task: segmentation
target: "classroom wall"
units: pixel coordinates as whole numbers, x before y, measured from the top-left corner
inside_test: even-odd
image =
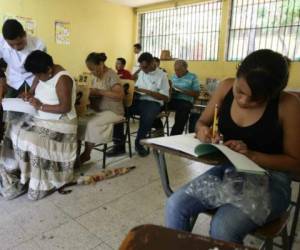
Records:
[[[106,52],[108,57],[107,65],[114,67],[115,59],[120,56],[126,58],[128,62],[128,67],[131,67],[133,50],[132,50],[134,22],[134,16],[133,9],[128,7],[109,3],[103,0],[8,0],[0,0],[0,22],[2,25],[3,15],[16,15],[33,18],[37,23],[36,34],[46,43],[48,51],[53,57],[55,61],[63,66],[75,76],[83,71],[87,71],[84,60],[91,51]],[[54,24],[55,20],[69,21],[71,24],[71,41],[70,45],[59,45],[55,43],[54,30]]]
[[[218,61],[188,61],[190,71],[196,73],[200,79],[201,83],[204,83],[206,78],[213,78],[222,79],[226,77],[230,77],[235,76],[236,69],[238,62],[228,62],[225,60],[225,56],[227,44],[227,39],[228,33],[227,33],[230,11],[230,0],[223,0],[222,19],[220,37],[219,44]],[[191,3],[201,2],[201,0],[181,0],[179,1],[170,1],[165,3],[150,5],[135,9],[135,19],[136,25],[134,37],[136,41],[138,36],[137,31],[137,13],[160,9],[173,7]],[[300,62],[293,62],[291,66],[291,71],[289,83],[288,88],[300,88]],[[161,61],[161,67],[165,68],[169,72],[173,72],[173,67],[174,61]]]

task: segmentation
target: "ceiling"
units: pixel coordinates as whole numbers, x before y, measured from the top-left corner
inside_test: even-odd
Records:
[[[169,1],[170,0],[106,0],[109,2],[115,3],[117,4],[124,5],[132,7],[138,7],[146,5]]]

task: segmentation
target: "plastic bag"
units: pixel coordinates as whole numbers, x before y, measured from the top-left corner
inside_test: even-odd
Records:
[[[241,209],[246,214],[258,225],[263,225],[271,211],[269,187],[269,177],[266,175],[257,175],[253,174],[239,173],[231,169],[227,169],[224,174],[223,179],[208,173],[204,174],[193,181],[189,184],[185,192],[190,195],[198,199],[209,209],[217,208],[225,204],[231,204]]]

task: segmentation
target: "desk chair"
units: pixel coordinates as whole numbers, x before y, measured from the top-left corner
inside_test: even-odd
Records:
[[[123,102],[124,106],[125,116],[122,120],[115,123],[113,124],[116,125],[120,123],[124,123],[125,125],[125,144],[127,143],[128,144],[129,156],[131,159],[132,155],[131,139],[130,134],[131,136],[130,129],[130,119],[128,110],[132,104],[133,100],[134,85],[134,81],[132,80],[123,80],[122,78],[121,83],[125,94]],[[92,149],[99,151],[103,153],[102,166],[103,170],[106,166],[106,151],[112,147],[108,147],[108,143],[101,143],[103,144],[98,144]]]
[[[285,250],[292,250],[292,245],[293,247],[294,240],[296,233],[297,224],[299,216],[300,204],[300,176],[298,176],[293,178],[293,182],[297,182],[298,186],[298,192],[297,196],[296,201],[291,201],[291,205],[286,212],[283,213],[279,218],[260,227],[252,233],[250,234],[262,240],[264,240],[259,249],[273,250],[273,246],[279,247]],[[274,239],[278,237],[282,237],[282,245],[274,243]],[[196,221],[197,217],[193,217],[195,218],[191,218],[191,231]],[[290,219],[292,223],[290,233],[288,236],[288,223]],[[212,210],[213,211],[206,212],[207,215],[212,216],[216,213]],[[291,216],[291,211],[294,206],[295,210],[293,216]]]
[[[291,250],[292,248],[296,234],[296,231],[299,217],[300,207],[300,176],[295,176],[291,179],[298,185],[298,191],[296,201],[291,200],[291,204],[294,208],[294,212],[292,220],[291,229],[289,236],[289,245]]]
[[[166,128],[167,132],[163,134],[169,136],[170,134],[169,119],[170,111],[168,110],[167,103],[165,103],[160,112],[156,117],[155,120],[156,122],[156,119],[162,121],[160,120],[164,119],[163,126],[163,127],[164,132]],[[129,119],[132,119],[133,122],[135,122],[135,120],[139,120],[140,119],[139,115],[133,115],[129,116]],[[150,137],[151,138],[155,131],[153,128],[149,131],[148,137]],[[138,132],[136,131],[135,131],[130,134],[133,135],[134,135]]]

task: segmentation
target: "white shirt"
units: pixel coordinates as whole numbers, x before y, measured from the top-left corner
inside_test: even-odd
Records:
[[[135,54],[135,59],[133,67],[132,74],[134,74],[138,69],[139,71],[140,66],[139,68],[139,64],[138,59],[143,52],[141,51],[137,54]]]
[[[135,85],[136,87],[145,89],[160,93],[161,94],[167,96],[169,96],[169,83],[168,79],[167,74],[160,69],[156,68],[157,69],[153,71],[148,73],[147,74],[142,71],[139,72],[137,81]],[[142,100],[146,100],[153,101],[160,103],[160,105],[163,105],[163,101],[159,100],[147,95],[143,95],[140,99]]]
[[[50,105],[58,105],[59,101],[56,90],[56,86],[61,76],[66,75],[70,77],[72,79],[71,75],[66,71],[60,71],[50,79],[49,80],[45,82],[43,81],[39,81],[35,90],[35,98],[39,99],[43,104]],[[62,116],[62,114],[53,113],[41,111],[39,109],[38,113],[37,118],[49,120],[59,120]],[[72,107],[70,112],[65,115],[67,115],[69,119],[74,119],[76,116],[75,106],[76,96],[76,87],[74,82],[73,80],[72,94],[72,98],[71,103]]]
[[[45,51],[45,46],[42,41],[35,37],[33,37],[27,34],[27,43],[26,47],[22,50],[18,51],[10,47],[10,46],[1,35],[0,38],[0,58],[3,58],[8,65],[6,73],[7,81],[8,85],[17,90],[18,90],[25,80],[31,87],[31,85],[34,77],[32,73],[25,71],[24,67],[24,63],[27,57],[32,51],[36,50],[40,50]]]

